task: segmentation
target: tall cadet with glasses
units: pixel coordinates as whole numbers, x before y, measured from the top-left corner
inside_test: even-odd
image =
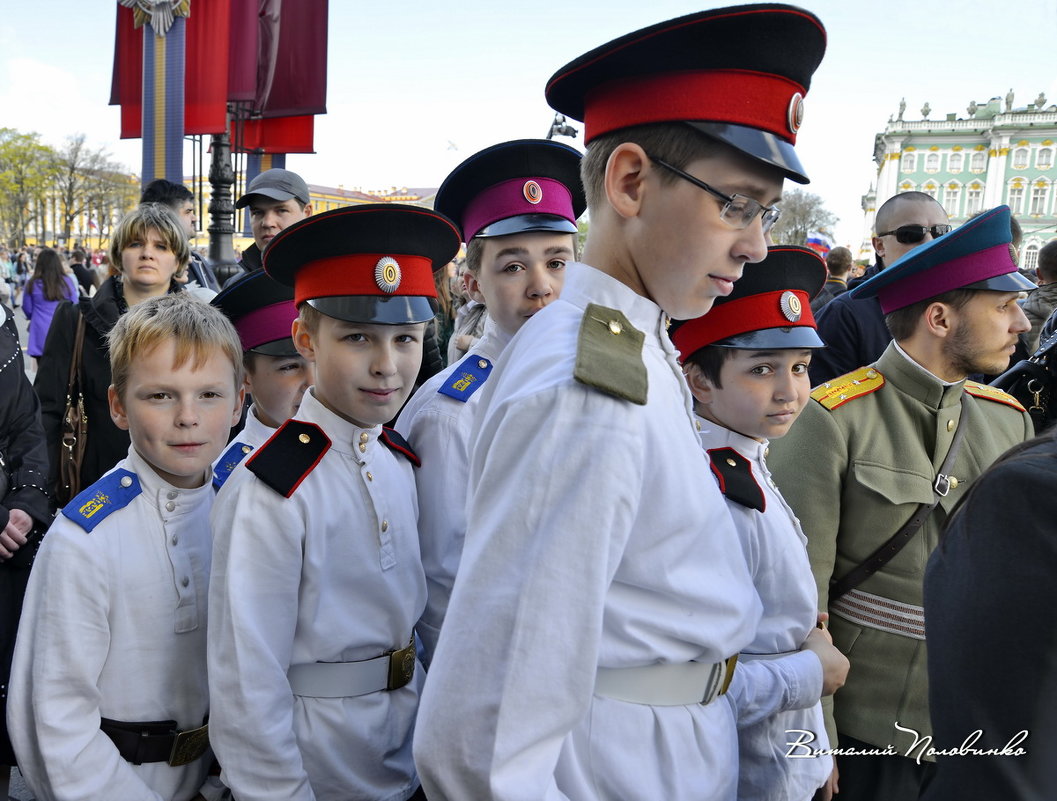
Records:
[[[1034,434],[1031,420],[1016,399],[998,390],[966,380],[970,373],[998,374],[1006,368],[1020,334],[1030,326],[1017,301],[1020,291],[1034,286],[1019,274],[1010,254],[1010,210],[1004,205],[973,219],[954,231],[917,248],[847,294],[878,300],[894,339],[876,362],[818,387],[788,436],[772,442],[769,465],[782,493],[801,521],[822,609],[829,612],[833,642],[852,662],[847,682],[833,698],[833,716],[838,734],[839,801],[915,801],[930,780],[935,765],[926,751],[931,730],[928,703],[923,583],[926,563],[949,513],[978,475],[1004,451]],[[965,659],[1001,660],[1001,654],[966,652]],[[1001,668],[993,679],[1002,683]]]
[[[827,344],[826,348],[816,352],[810,368],[811,385],[817,385],[877,360],[892,339],[876,299],[857,300],[845,292],[822,309],[817,318],[819,335]],[[873,243],[878,263],[867,270],[863,280],[870,278],[918,246],[951,231],[946,212],[932,197],[924,193],[913,191],[897,194],[884,203],[876,212]],[[850,282],[850,289],[860,282]]]
[[[712,10],[665,22],[602,46],[561,69],[548,83],[547,98],[556,111],[584,122],[587,151],[580,168],[592,220],[581,263],[568,263],[562,295],[527,321],[512,338],[480,391],[482,410],[470,435],[467,522],[463,556],[421,705],[413,746],[425,793],[433,801],[508,799],[652,799],[708,801],[734,798],[738,773],[736,724],[726,692],[738,654],[754,637],[762,610],[729,514],[696,437],[690,396],[666,328],[668,319],[699,317],[732,291],[746,263],[763,260],[784,180],[807,181],[793,148],[805,91],[824,51],[825,33],[815,16],[790,6],[764,5]]]

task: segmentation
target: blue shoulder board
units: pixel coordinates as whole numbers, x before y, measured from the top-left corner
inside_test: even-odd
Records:
[[[62,510],[62,514],[88,532],[92,532],[96,526],[114,512],[125,507],[143,491],[137,475],[121,468],[106,475],[72,499]]]
[[[492,369],[492,363],[488,360],[476,355],[470,355],[461,362],[438,392],[446,395],[462,402],[466,402],[480,387],[488,377]]]
[[[213,487],[218,492],[234,470],[248,454],[252,452],[253,448],[246,444],[237,441],[232,443],[217,462],[213,472]]]

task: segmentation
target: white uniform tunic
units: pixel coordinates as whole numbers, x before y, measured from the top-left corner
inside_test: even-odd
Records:
[[[452,375],[460,368],[461,360],[428,380],[408,402],[397,421],[396,428],[407,440],[423,463],[416,473],[419,503],[419,531],[423,566],[426,575],[428,594],[426,609],[418,628],[422,641],[424,664],[429,666],[448,604],[462,552],[466,523],[466,500],[469,469],[469,438],[480,409],[481,388],[462,400],[437,391],[452,380]],[[511,338],[489,319],[483,337],[467,355],[466,359],[484,359],[493,365]]]
[[[423,700],[416,739],[416,762],[430,801],[505,799],[734,799],[737,774],[736,730],[731,705],[721,697],[709,705],[647,706],[593,696],[596,669],[646,666],[659,663],[719,662],[749,645],[761,611],[727,507],[709,473],[695,435],[690,400],[659,306],[586,264],[570,264],[561,298],[531,318],[511,341],[482,391],[484,408],[470,445],[468,525],[462,561]],[[573,378],[579,329],[589,302],[620,310],[645,337],[642,356],[648,376],[648,402],[642,406],[581,384]]]
[[[294,419],[318,424],[333,444],[289,498],[284,498],[240,464],[219,493],[213,515],[215,542],[209,657],[212,697],[211,738],[234,796],[241,801],[307,801],[311,799],[402,801],[418,786],[411,755],[411,739],[422,676],[421,669],[404,689],[346,698],[294,697],[286,674],[289,666],[302,663],[359,661],[406,646],[426,601],[416,526],[417,504],[411,463],[377,440],[382,428],[360,429],[327,409],[308,391]]]
[[[116,465],[137,475],[143,491],[123,508],[115,509],[90,532],[60,514],[45,537],[29,581],[13,663],[8,709],[10,735],[26,782],[38,799],[119,799],[123,801],[185,801],[199,793],[211,761],[209,753],[187,766],[171,767],[163,762],[134,765],[124,760],[111,740],[100,729],[100,717],[127,722],[175,720],[181,730],[201,727],[209,709],[206,670],[206,608],[210,563],[209,511],[215,495],[211,484],[187,491],[165,483],[131,447],[128,457]]]
[[[699,417],[702,449],[733,448],[750,463],[754,478],[764,496],[764,512],[727,500],[764,610],[754,640],[743,651],[729,695],[738,713],[740,764],[738,798],[744,801],[809,801],[832,771],[832,757],[790,758],[787,754],[803,756],[808,748],[791,748],[789,744],[803,738],[811,749],[828,749],[820,702],[823,679],[821,663],[813,652],[798,650],[817,621],[817,592],[806,551],[807,541],[792,510],[778,492],[765,463],[766,445]]]

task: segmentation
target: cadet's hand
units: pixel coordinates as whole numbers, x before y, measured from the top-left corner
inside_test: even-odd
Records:
[[[833,769],[825,784],[820,787],[813,796],[813,801],[832,801],[833,796],[839,793],[838,780],[838,769],[835,762]]]
[[[19,509],[10,510],[9,522],[0,534],[0,558],[6,559],[11,557],[19,548],[27,542],[27,536],[32,528],[33,521],[27,513]]]
[[[811,630],[800,650],[812,650],[820,660],[823,670],[823,696],[831,695],[845,683],[850,664],[846,657],[833,645],[829,633],[821,629],[816,628]]]

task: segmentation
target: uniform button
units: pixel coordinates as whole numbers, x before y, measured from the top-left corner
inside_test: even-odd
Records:
[[[866,377],[870,379],[876,378],[878,374],[875,370],[871,369],[866,372]]]
[[[177,492],[173,491],[169,491],[167,494],[167,498],[170,500],[175,500],[177,497]]]
[[[700,421],[695,420],[695,427],[697,431],[701,431],[702,427]]]
[[[955,477],[951,476],[949,479],[949,484],[952,489],[956,489],[959,484],[959,480]]]
[[[728,465],[732,467],[736,467],[737,466],[737,462],[732,458],[727,458],[726,461]]]
[[[365,453],[367,449],[367,447],[365,443],[359,443],[358,448],[361,453]]]
[[[616,335],[620,335],[623,330],[622,324],[616,320],[612,320],[608,322],[608,327],[612,334]]]
[[[301,433],[298,438],[302,444],[308,444],[311,439],[309,435],[305,433]]]
[[[946,427],[948,432],[950,432],[954,430],[955,424],[953,420],[953,419],[947,421]]]
[[[178,544],[179,540],[178,536],[174,534],[171,538],[171,543],[174,547]]]
[[[383,520],[381,524],[381,531],[384,532],[388,531],[389,525],[388,521],[387,520]]]
[[[175,503],[171,501],[170,501],[165,504],[165,509],[170,512],[174,511],[176,507]]]
[[[485,359],[480,359],[478,362],[479,368],[484,369],[488,367],[488,363]]]
[[[241,451],[242,449],[243,454],[248,454],[252,451],[252,447],[247,445],[243,445]]]
[[[188,586],[189,586],[190,581],[189,577],[185,576],[181,578],[181,585],[186,588]]]
[[[120,481],[120,485],[125,488],[128,488],[132,483],[131,477],[127,476],[123,476]]]
[[[769,456],[769,447],[767,449],[766,447],[763,453],[765,459],[766,458]]]
[[[361,432],[360,437],[360,442],[364,444],[368,442],[369,438],[369,434],[366,432]]]
[[[366,473],[366,477],[368,481],[373,481],[373,474],[369,471]]]

